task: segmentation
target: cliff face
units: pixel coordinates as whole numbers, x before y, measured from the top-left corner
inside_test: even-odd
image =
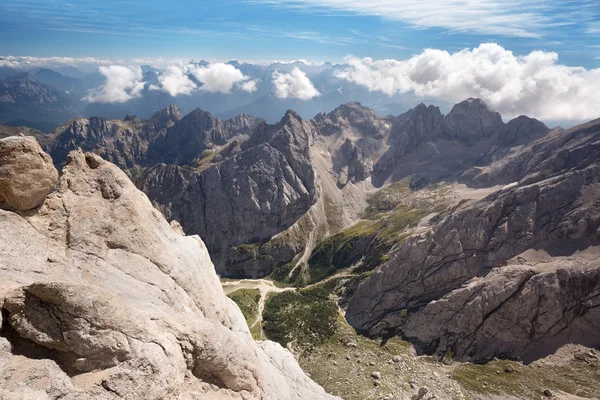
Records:
[[[168,218],[180,221],[186,231],[196,233],[203,237],[215,260],[219,272],[228,275],[239,275],[237,270],[228,271],[225,265],[225,251],[240,244],[265,240],[288,228],[314,204],[319,193],[315,172],[311,164],[309,149],[310,137],[306,127],[296,114],[288,113],[277,126],[264,125],[241,147],[237,144],[211,156],[213,160],[196,168],[159,164],[149,169],[139,180],[140,187],[155,203]],[[264,275],[264,271],[258,270],[247,274]],[[230,157],[223,157],[223,152]],[[215,157],[222,161],[215,162]]]
[[[412,237],[390,254],[391,258],[359,286],[348,307],[347,320],[358,329],[375,333],[396,333],[412,339],[424,352],[443,354],[449,350],[459,359],[482,361],[498,356],[529,360],[551,353],[562,344],[573,342],[593,346],[600,346],[600,263],[597,258],[600,230],[600,155],[597,151],[600,124],[595,122],[542,138],[514,152],[512,157],[489,167],[488,181],[504,181],[504,170],[510,169],[516,182],[479,201],[463,207],[440,219],[429,231]],[[482,176],[470,172],[471,180]]]
[[[18,179],[32,182],[31,193],[36,207],[27,211],[14,211],[4,203],[0,213],[0,303],[2,310],[2,327],[0,341],[0,398],[96,399],[193,399],[325,399],[332,398],[306,376],[286,350],[270,342],[254,343],[239,308],[224,295],[204,243],[196,236],[183,236],[179,224],[169,224],[121,170],[96,155],[71,152],[56,188],[52,189],[57,174],[47,157],[35,162],[47,163],[45,177],[50,184],[49,194],[40,198],[33,179],[42,169],[24,169],[21,175],[0,185],[0,197],[4,198],[12,186],[19,185],[22,196],[27,192]],[[0,159],[0,168],[13,168],[24,146],[41,149],[28,138],[12,137],[0,140],[3,155]]]

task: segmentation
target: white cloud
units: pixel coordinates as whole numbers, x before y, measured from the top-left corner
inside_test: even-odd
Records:
[[[249,80],[245,82],[244,82],[239,85],[239,88],[244,91],[251,93],[255,92],[257,89],[257,81],[255,80]]]
[[[174,97],[181,94],[190,95],[198,86],[189,78],[187,68],[186,66],[176,65],[172,65],[159,75],[158,79],[161,85],[162,90]],[[153,85],[152,89],[159,88]]]
[[[231,92],[235,84],[241,84],[249,79],[249,77],[245,76],[240,70],[229,64],[221,63],[212,63],[205,67],[192,65],[189,66],[189,73],[195,77],[198,81],[202,83],[201,90],[213,93],[217,92],[226,94]]]
[[[372,91],[381,91],[389,95],[411,92],[419,96],[435,97],[447,101],[460,101],[469,97],[480,97],[493,108],[508,117],[524,114],[541,119],[556,120],[582,120],[600,117],[600,69],[588,69],[557,64],[558,54],[551,52],[535,51],[525,56],[517,56],[495,43],[487,43],[471,50],[464,50],[451,54],[444,50],[428,49],[409,59],[400,61],[391,59],[375,61],[370,58],[361,59],[353,57],[347,57],[348,68],[338,73],[338,77],[366,87]]]
[[[98,71],[105,76],[106,80],[104,86],[90,91],[83,99],[89,102],[110,103],[118,103],[125,102],[141,95],[141,93],[146,83],[142,81],[143,77],[142,69],[138,66],[131,66],[112,65],[108,66],[101,66]]]
[[[299,68],[295,67],[290,73],[282,73],[275,71],[273,75],[273,82],[275,90],[275,95],[279,98],[297,98],[303,100],[308,100],[321,95],[304,72],[302,72]]]
[[[418,28],[429,28],[436,27],[450,30],[524,37],[538,37],[551,28],[566,24],[580,24],[598,13],[597,0],[578,0],[576,6],[568,0],[457,0],[331,0],[248,0],[254,2],[268,4],[279,7],[288,7],[305,11],[328,11],[332,10],[379,17],[403,22]]]
[[[151,85],[150,90],[161,90],[168,93],[172,96],[183,95],[188,95],[197,90],[205,91],[207,92],[228,94],[235,88],[249,92],[255,91],[257,83],[246,76],[238,69],[231,65],[222,63],[213,63],[206,66],[199,66],[192,63],[187,64],[179,63],[168,66],[165,70],[160,73],[158,78],[160,85]]]

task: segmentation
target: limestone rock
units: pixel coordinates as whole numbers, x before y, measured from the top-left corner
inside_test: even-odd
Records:
[[[470,98],[455,105],[451,111],[441,122],[432,134],[441,138],[463,142],[468,145],[472,145],[483,138],[489,137],[495,133],[503,126],[502,118],[499,113],[489,110],[485,102],[479,99],[474,99]]]
[[[224,295],[204,243],[196,236],[186,236],[171,227],[150,202],[117,167],[90,153],[73,152],[69,156],[57,191],[48,195],[39,210],[22,214],[0,209],[0,299],[3,320],[0,346],[0,398],[84,399],[193,399],[332,399],[304,374],[289,352],[270,342],[254,343],[239,308]]]
[[[288,113],[277,125],[263,124],[252,137],[242,145],[242,151],[205,168],[193,169],[161,164],[149,169],[138,181],[139,186],[157,205],[168,219],[178,219],[186,232],[197,234],[204,237],[219,272],[235,276],[243,275],[235,270],[228,270],[225,261],[229,256],[225,253],[232,247],[250,242],[258,242],[269,238],[289,227],[310,209],[318,197],[317,177],[311,163],[309,151],[310,136],[306,126],[295,113]],[[265,272],[258,270],[243,272],[247,276],[264,276]],[[294,257],[293,251],[288,257]]]
[[[546,355],[568,340],[594,347],[600,344],[598,296],[600,292],[600,263],[595,252],[600,241],[600,160],[595,144],[600,124],[583,126],[552,138],[543,138],[553,143],[546,148],[535,142],[530,146],[541,150],[547,157],[531,169],[546,171],[542,177],[534,172],[517,185],[510,186],[440,220],[431,230],[412,237],[390,254],[390,260],[361,284],[350,301],[346,317],[355,328],[375,334],[395,331],[414,341],[422,352],[443,355],[449,348],[458,360],[485,361],[501,355],[530,361]],[[530,249],[540,252],[528,257]],[[563,147],[554,146],[556,142],[564,143]]]
[[[54,166],[50,157],[41,148],[33,137],[11,136],[0,140],[0,205],[4,202],[9,208],[20,210],[27,210],[35,208],[42,204],[46,196],[52,191],[58,180],[58,173]]]

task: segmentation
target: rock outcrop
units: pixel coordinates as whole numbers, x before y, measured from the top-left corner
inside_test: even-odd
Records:
[[[183,236],[176,226],[172,228],[122,171],[94,154],[79,152],[69,154],[57,191],[48,194],[40,207],[33,211],[21,212],[0,209],[0,304],[2,311],[0,346],[0,397],[8,399],[38,398],[45,399],[323,399],[332,398],[306,376],[290,354],[278,345],[268,342],[254,343],[240,310],[224,295],[205,246],[198,236]],[[15,146],[4,165],[18,163],[22,157]],[[35,182],[27,180],[36,203],[39,196]],[[10,138],[3,141],[31,139]]]
[[[204,237],[219,272],[230,275],[240,275],[240,271],[226,270],[226,250],[241,244],[257,242],[267,239],[291,226],[299,218],[307,212],[317,199],[318,191],[315,172],[311,164],[309,151],[310,135],[305,125],[295,113],[289,111],[279,124],[273,125],[262,124],[252,137],[242,145],[239,153],[207,167],[190,168],[161,164],[149,169],[139,180],[140,187],[168,218],[179,220],[185,231],[194,233]],[[264,271],[245,271],[251,276],[264,276]]]
[[[600,240],[600,155],[597,151],[600,124],[595,122],[533,142],[516,153],[526,152],[520,171],[521,181],[505,188],[444,218],[430,231],[412,237],[390,254],[391,259],[359,286],[348,307],[347,319],[357,329],[375,334],[400,334],[413,340],[423,352],[443,354],[449,350],[457,359],[483,361],[499,356],[530,360],[550,353],[563,343],[574,342],[592,346],[600,346],[600,265],[596,255]],[[541,259],[528,257],[527,250],[549,255]]]
[[[34,138],[21,136],[11,136],[0,140],[0,205],[4,204],[10,208],[23,211],[35,208],[42,204],[45,198],[54,188],[58,180],[58,173],[49,155],[44,152]]]
[[[155,140],[166,133],[166,130],[181,118],[181,114],[177,106],[170,106],[154,114],[150,120],[144,121],[137,119],[113,120],[97,117],[75,119],[66,125],[58,128],[51,134],[56,137],[47,148],[54,161],[58,164],[63,164],[66,160],[68,154],[72,151],[79,148],[85,151],[92,151],[123,169],[130,169],[146,165],[147,154],[150,147]]]
[[[565,131],[561,129],[554,129],[541,138],[521,147],[515,147],[503,157],[493,160],[489,165],[473,167],[461,175],[460,180],[474,187],[484,187],[521,181],[534,182],[550,177],[568,170],[581,169],[597,161],[600,154],[600,137],[599,130],[600,120],[595,120],[586,124],[575,127]]]
[[[239,115],[231,119],[224,121],[214,117],[209,113],[199,109],[195,109],[176,123],[150,145],[148,164],[159,162],[181,165],[189,164],[205,150],[224,145],[230,140],[239,135],[249,135],[262,120],[258,119],[246,114]]]

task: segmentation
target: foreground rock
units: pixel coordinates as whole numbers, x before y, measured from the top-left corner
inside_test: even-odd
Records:
[[[459,359],[483,361],[499,356],[529,361],[550,354],[564,343],[578,343],[593,347],[600,345],[600,260],[600,153],[596,144],[600,135],[600,123],[595,122],[533,143],[527,147],[530,155],[546,154],[536,165],[523,159],[522,180],[440,220],[431,231],[412,237],[391,254],[391,259],[359,286],[348,307],[347,319],[355,328],[372,333],[400,334],[412,340],[425,353],[452,354]]]
[[[73,152],[69,156],[57,191],[48,195],[38,211],[25,213],[0,210],[0,301],[3,321],[0,342],[0,398],[13,399],[194,399],[325,399],[332,398],[306,376],[289,353],[272,342],[253,342],[240,310],[224,295],[203,242],[196,236],[186,237],[171,226],[118,168],[95,155]]]
[[[44,152],[33,137],[13,136],[0,140],[0,204],[5,203],[8,207],[18,210],[28,210],[39,206],[54,187],[58,179],[58,174],[49,155]]]

